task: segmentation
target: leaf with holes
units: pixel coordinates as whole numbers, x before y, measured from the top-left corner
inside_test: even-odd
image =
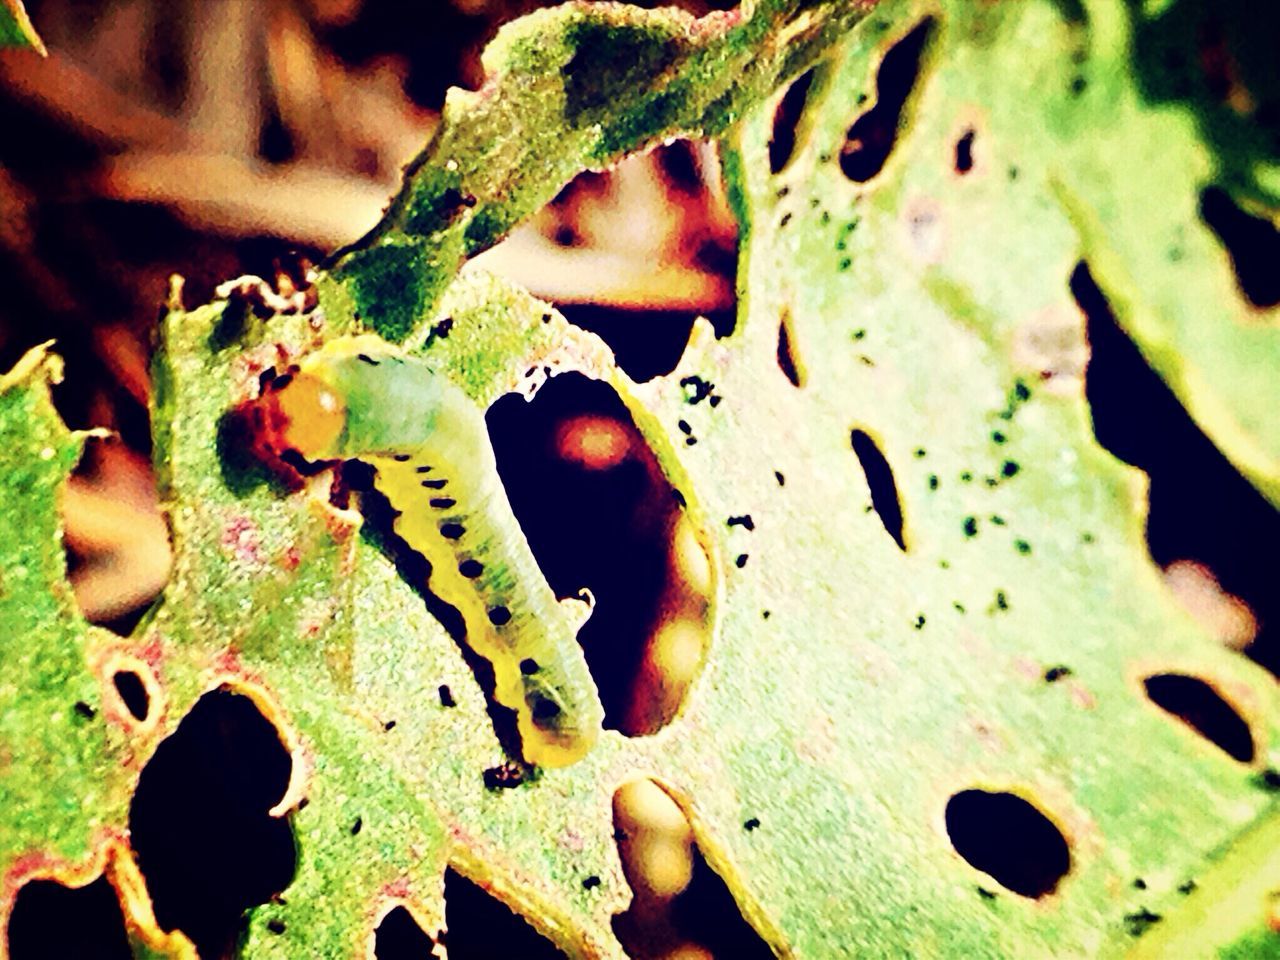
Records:
[[[1144,543],[1143,477],[1105,450],[1091,428],[1086,341],[1131,334],[1205,429],[1264,491],[1275,481],[1267,370],[1276,325],[1240,307],[1217,199],[1191,184],[1222,145],[1181,106],[1161,106],[1143,84],[1134,4],[912,4],[768,4],[706,19],[573,4],[512,25],[488,52],[486,88],[452,96],[443,125],[381,227],[318,280],[320,310],[259,317],[275,299],[247,286],[230,300],[168,315],[155,370],[155,452],[172,524],[177,565],[162,603],[130,639],[89,632],[70,609],[55,540],[54,490],[76,454],[29,369],[6,379],[4,476],[32,518],[7,531],[53,600],[12,607],[33,650],[9,742],[38,748],[12,763],[23,817],[5,835],[6,896],[32,875],[84,882],[106,868],[133,938],[218,956],[242,937],[246,956],[348,956],[447,946],[460,957],[503,934],[509,955],[643,956],[651,892],[632,888],[640,796],[667,808],[670,843],[691,854],[666,889],[711,887],[717,922],[702,944],[722,956],[1038,956],[1195,955],[1274,948],[1265,899],[1277,876],[1277,696],[1273,677],[1215,641],[1174,599]],[[617,368],[606,345],[506,281],[455,269],[582,170],[672,134],[720,134],[742,233],[737,326],[721,337],[699,320],[676,371],[637,385]],[[566,574],[547,546],[587,503],[562,476],[528,489],[512,403],[578,407],[552,437],[566,458],[656,495],[635,520],[661,543],[623,574],[652,580],[656,602],[641,614],[628,701],[600,668],[611,571],[594,559]],[[531,740],[604,714],[604,727],[552,766]],[[1264,203],[1264,166],[1253,162],[1223,181],[1231,203]],[[1134,239],[1164,231],[1186,242],[1177,269]],[[1188,310],[1221,324],[1191,335]],[[589,674],[602,703],[575,703]]]

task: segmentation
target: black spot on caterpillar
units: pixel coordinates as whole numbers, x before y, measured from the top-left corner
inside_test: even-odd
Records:
[[[577,761],[592,747],[602,723],[602,709],[575,634],[580,617],[556,600],[520,532],[498,476],[481,409],[455,385],[419,359],[405,356],[375,336],[338,338],[302,360],[292,378],[277,377],[263,396],[262,445],[277,456],[287,450],[308,463],[358,460],[372,470],[369,482],[395,509],[394,533],[431,564],[430,591],[462,613],[468,646],[493,666],[493,700],[515,712],[525,762],[559,767]],[[531,674],[520,669],[528,661],[538,666]],[[450,496],[432,495],[448,484]]]

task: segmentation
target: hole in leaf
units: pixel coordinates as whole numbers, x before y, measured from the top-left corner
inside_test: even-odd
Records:
[[[903,529],[903,516],[900,499],[891,467],[876,443],[868,434],[861,430],[853,430],[851,436],[852,446],[866,476],[872,499],[872,504],[887,531],[902,551],[906,551]]]
[[[671,373],[677,365],[687,345],[696,314],[692,311],[627,308],[622,308],[592,304],[562,304],[558,307],[569,322],[598,336],[609,345],[619,366],[638,384]],[[727,336],[734,330],[734,312],[731,308],[705,312],[719,338]]]
[[[447,933],[444,939],[450,960],[490,960],[507,957],[525,960],[563,960],[566,955],[524,919],[500,900],[449,867],[445,872],[444,889]]]
[[[247,697],[223,688],[201,697],[170,737],[163,741],[141,773],[128,818],[132,844],[162,929],[180,929],[190,937],[203,957],[226,955],[243,929],[245,911],[284,889],[293,878],[296,862],[295,844],[289,820],[269,816],[267,811],[282,798],[288,783],[292,762],[274,727]]]
[[[796,352],[793,339],[791,314],[789,309],[784,308],[778,330],[777,359],[779,367],[792,385],[798,388],[802,387],[806,379],[803,365],[800,361]]]
[[[797,128],[804,110],[815,76],[815,69],[810,69],[792,82],[776,107],[773,119],[772,134],[768,144],[768,154],[771,173],[775,175],[783,171],[794,153],[797,139]]]
[[[635,895],[628,909],[614,917],[613,928],[628,955],[636,960],[682,955],[681,951],[737,960],[772,960],[776,954],[746,920],[722,877],[708,864],[699,849],[686,816],[669,794],[651,780],[636,780],[623,785],[615,793],[613,803],[615,834],[625,876]]]
[[[120,670],[113,675],[113,685],[129,713],[139,722],[146,721],[149,709],[149,697],[144,683],[136,672],[128,670]]]
[[[933,17],[927,17],[886,52],[876,77],[877,96],[874,105],[855,121],[848,131],[839,158],[841,170],[850,180],[860,183],[868,181],[882,170],[895,144],[903,116],[904,107],[918,78],[923,51],[934,24]]]
[[[1225,642],[1244,647],[1247,654],[1274,673],[1280,672],[1280,591],[1275,591],[1273,571],[1280,566],[1280,513],[1226,460],[1196,424],[1121,329],[1085,263],[1079,263],[1071,276],[1070,288],[1085,316],[1090,353],[1085,382],[1096,440],[1113,455],[1150,475],[1147,541],[1153,560],[1165,569],[1182,560],[1193,560],[1211,571],[1225,593],[1241,599],[1257,617],[1256,637],[1248,627],[1242,635],[1221,637]]]
[[[1248,724],[1214,688],[1200,678],[1179,674],[1161,674],[1146,678],[1143,683],[1148,696],[1158,707],[1175,716],[1237,761],[1249,764],[1255,757],[1255,746]]]
[[[550,379],[529,402],[515,394],[501,398],[488,410],[487,421],[498,469],[513,510],[552,591],[560,598],[577,596],[584,586],[592,592],[596,606],[578,635],[605,709],[605,725],[631,736],[654,733],[675,716],[702,661],[708,637],[707,616],[711,593],[711,575],[706,550],[631,415],[611,386],[572,372]]]
[[[1070,868],[1070,855],[1067,843],[1058,827],[1031,803],[1011,793],[971,789],[955,794],[948,802],[945,813],[946,828],[956,852],[973,867],[989,875],[1004,887],[1024,897],[1037,898],[1053,892]]]
[[[69,960],[73,958],[93,958],[97,960],[130,960],[132,954],[121,909],[114,889],[104,876],[82,887],[72,888],[51,880],[31,880],[18,891],[8,923],[8,952],[11,960]]]
[[[375,948],[374,953],[376,960],[430,960],[437,957],[434,939],[423,931],[405,906],[397,906],[385,915],[375,931]]]
[[[1268,220],[1251,214],[1240,208],[1225,190],[1218,187],[1206,187],[1200,194],[1200,215],[1221,241],[1231,258],[1240,290],[1253,306],[1263,308],[1274,307],[1280,302],[1280,231]]]
[[[954,168],[957,173],[963,175],[971,171],[973,167],[973,145],[976,132],[972,129],[968,129],[957,141],[955,148],[955,155]]]

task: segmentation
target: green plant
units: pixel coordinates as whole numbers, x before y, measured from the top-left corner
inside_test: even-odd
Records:
[[[136,952],[183,952],[187,941],[158,931],[124,835],[131,796],[146,762],[202,695],[223,686],[250,697],[291,753],[289,785],[270,801],[298,837],[298,869],[283,898],[254,909],[243,948],[248,956],[359,955],[389,904],[408,903],[425,931],[443,926],[441,880],[447,865],[481,882],[572,955],[619,955],[610,922],[631,899],[612,834],[611,797],[625,779],[655,777],[686,812],[701,850],[758,933],[780,956],[1278,955],[1265,904],[1280,875],[1275,679],[1211,639],[1170,596],[1143,544],[1143,478],[1098,445],[1084,391],[1084,304],[1093,324],[1118,324],[1217,446],[1273,504],[1280,496],[1276,311],[1244,248],[1213,224],[1216,203],[1266,229],[1280,196],[1276,153],[1262,121],[1177,79],[1195,73],[1195,3],[763,1],[702,20],[616,5],[569,4],[510,24],[487,51],[488,84],[476,94],[452,91],[442,124],[380,226],[318,276],[318,310],[258,317],[242,297],[187,311],[174,297],[155,364],[154,444],[177,553],[171,586],[132,639],[120,639],[81,621],[65,583],[55,500],[82,441],[62,427],[47,399],[57,360],[39,350],[0,382],[4,644],[0,854],[12,889],[35,874],[85,881],[106,868],[122,898]],[[650,738],[607,731],[582,761],[496,792],[481,776],[505,757],[471,664],[394,563],[396,546],[361,533],[361,514],[331,502],[329,477],[287,490],[251,455],[231,413],[258,397],[262,373],[364,329],[421,358],[483,409],[503,394],[574,369],[615,388],[710,550],[710,639],[679,716]],[[577,174],[672,136],[718,137],[742,233],[737,328],[720,340],[700,321],[675,373],[634,385],[599,341],[510,284],[457,270]],[[992,803],[1024,830],[1038,863],[1010,871],[964,844],[965,804]],[[140,722],[112,690],[121,668],[142,675],[150,705]],[[1262,109],[1277,93],[1242,54],[1232,75]],[[1275,34],[1272,19],[1239,7],[1224,22]],[[1167,676],[1197,697],[1201,715],[1161,695]],[[1202,721],[1216,709],[1231,737]]]

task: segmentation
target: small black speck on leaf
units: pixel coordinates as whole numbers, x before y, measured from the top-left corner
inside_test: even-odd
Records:
[[[759,828],[761,824],[760,819],[753,817],[745,821],[743,825],[747,831],[753,831]]]
[[[973,477],[972,473],[969,471],[965,471],[960,474],[960,481],[967,483],[972,481]]]
[[[776,481],[780,487],[785,486],[785,478],[783,474],[779,471],[775,471],[774,473]]]
[[[935,474],[930,474],[928,478],[928,486],[930,490],[937,490],[939,486],[939,477]]]
[[[1143,878],[1139,877],[1133,881],[1133,887],[1139,890],[1143,890],[1147,889],[1147,884]]]
[[[771,616],[771,611],[767,609],[762,611],[762,619],[768,620]]]
[[[1194,879],[1189,879],[1177,887],[1179,894],[1188,895],[1195,891],[1198,885]]]
[[[691,446],[696,445],[697,441],[696,437],[689,436],[685,438],[685,442],[687,446]]]
[[[1006,593],[1002,590],[997,590],[995,597],[995,605],[998,610],[1005,611],[1009,609],[1009,605]]]
[[[690,425],[684,420],[682,419],[676,424],[681,432],[687,435],[691,434],[692,430]]]
[[[350,829],[350,833],[354,836],[359,834],[362,830],[363,822],[361,817],[357,816]]]
[[[1026,540],[1018,539],[1014,541],[1015,548],[1021,555],[1026,555],[1031,553],[1031,545]]]
[[[96,715],[96,711],[91,705],[84,701],[77,701],[74,705],[74,711],[80,717],[86,720],[92,720]]]
[[[383,725],[384,732],[389,732],[395,728],[398,722],[394,720],[387,720]]]
[[[1137,937],[1141,936],[1153,925],[1161,921],[1163,917],[1143,907],[1137,911],[1124,916],[1124,920],[1128,933],[1132,936]]]
[[[1048,683],[1053,683],[1072,674],[1072,670],[1068,667],[1064,665],[1057,665],[1047,669],[1044,674],[1044,680]]]
[[[978,886],[976,889],[979,895],[986,900],[994,900],[998,897],[996,893],[982,886]]]
[[[1020,466],[1016,461],[1007,460],[1002,464],[1001,473],[1006,477],[1014,477],[1020,470]]]
[[[741,526],[749,531],[754,531],[754,521],[750,514],[738,516],[732,516],[727,519],[727,526]]]
[[[838,266],[838,270],[845,271],[849,269],[851,265],[851,259],[847,257],[840,259]]]
[[[922,458],[926,456],[928,452],[923,448],[917,448],[914,452],[914,456],[917,458]]]
[[[966,609],[964,605],[958,601],[953,601],[952,607],[958,612],[962,614],[966,613]]]
[[[584,889],[591,890],[600,887],[602,882],[599,876],[592,875],[584,879],[582,883]]]
[[[508,761],[497,766],[486,769],[483,774],[484,783],[486,788],[491,791],[510,789],[520,786],[525,780],[525,771],[516,763]]]
[[[996,514],[990,515],[990,522],[997,526],[1005,526],[1005,521],[1003,517]]]
[[[735,565],[739,568],[745,567],[748,559],[748,554],[743,553],[738,555],[735,559]]]
[[[448,685],[441,684],[438,688],[438,694],[440,703],[442,707],[449,708],[456,706],[456,702]]]
[[[672,488],[672,494],[676,503],[683,509],[686,505],[686,499],[680,490]]]
[[[976,517],[968,516],[963,520],[963,530],[966,537],[973,537],[977,535],[978,529]]]
[[[1255,779],[1256,784],[1268,792],[1280,792],[1280,772],[1273,768],[1267,768],[1257,775]]]
[[[991,435],[991,440],[997,444],[1004,444],[1007,439],[1006,435],[1000,431],[993,431]]]
[[[532,658],[523,658],[519,664],[522,675],[531,675],[538,672],[539,666],[537,662]]]
[[[272,934],[281,935],[286,932],[286,926],[284,922],[278,919],[271,919],[266,923],[267,928]]]
[[[916,630],[922,630],[926,623],[926,618],[924,614],[918,614],[913,622],[913,625]]]

